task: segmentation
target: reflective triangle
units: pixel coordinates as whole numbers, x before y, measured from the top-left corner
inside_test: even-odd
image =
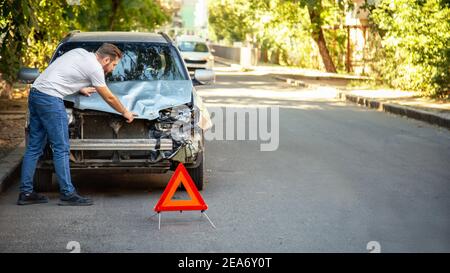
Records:
[[[183,164],[179,162],[179,164],[166,187],[154,209],[158,213],[162,211],[172,211],[195,210],[206,210],[208,207],[196,187],[192,179]],[[180,184],[182,183],[187,193],[191,199],[189,200],[172,200],[172,199]]]

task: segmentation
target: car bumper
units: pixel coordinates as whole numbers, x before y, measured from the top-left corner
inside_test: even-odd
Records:
[[[171,139],[70,139],[70,150],[112,150],[145,151],[154,151],[159,150],[168,151],[173,149],[173,143]]]
[[[164,173],[173,168],[173,164],[179,162],[184,163],[186,168],[193,168],[199,165],[203,159],[197,155],[203,151],[196,149],[192,150],[192,146],[183,145],[175,151],[172,146],[173,144],[171,139],[76,139],[70,139],[70,169],[75,171],[100,171],[102,170],[109,171],[145,173]],[[132,158],[112,157],[114,158],[88,157],[76,158],[73,154],[83,155],[84,151],[92,151],[96,152],[107,151],[112,151],[121,155],[130,151],[159,151],[174,151],[175,153],[171,157],[156,161],[152,161],[148,157]],[[54,171],[54,165],[51,157],[46,159],[40,160],[37,167],[40,169],[46,169]]]
[[[188,61],[185,60],[186,67],[190,70],[201,69],[212,69],[214,65],[214,62],[212,61],[207,61],[207,62],[202,64],[196,63],[192,63]]]

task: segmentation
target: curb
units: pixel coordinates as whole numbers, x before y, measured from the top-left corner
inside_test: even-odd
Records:
[[[295,75],[301,76],[307,78],[314,80],[370,80],[370,78],[365,76],[349,75],[342,75],[338,74],[334,75],[309,75],[296,73]],[[295,79],[284,77],[279,77],[282,78],[289,79],[294,81]]]
[[[450,118],[448,118],[438,114],[401,105],[389,103],[383,103],[371,98],[361,97],[343,93],[345,92],[338,92],[337,97],[342,100],[351,102],[371,108],[390,113],[403,116],[422,121],[435,125],[446,128],[450,130]],[[274,79],[286,82],[288,84],[299,87],[303,87],[307,88],[312,86],[300,80],[296,80],[291,78],[273,75],[271,75]],[[338,77],[322,76],[320,77],[316,77],[316,79],[327,79],[346,78],[344,77]],[[233,65],[221,59],[215,61],[222,63],[226,65]]]
[[[285,81],[288,85],[289,84],[293,86],[304,87],[310,87],[310,85],[309,85],[304,82],[300,80],[296,80],[291,78],[289,78],[278,76],[272,75],[272,77],[276,79],[281,81]]]
[[[345,75],[334,73],[330,73],[323,75],[311,75],[295,73],[297,75],[316,80],[326,79],[329,80],[339,79],[352,80],[370,80],[371,78],[367,76],[349,75]],[[214,55],[215,61],[216,62],[229,66],[233,67],[244,68],[239,64],[234,62],[234,63],[230,60]],[[305,84],[304,82],[300,80],[296,80],[291,78],[279,76],[275,76],[274,74],[276,74],[277,73],[271,72],[267,74],[269,74],[279,80],[286,81],[290,81],[294,83],[295,85],[295,82],[299,82],[301,84]],[[253,70],[257,70],[258,65],[257,65],[247,68]]]
[[[396,104],[380,102],[374,99],[347,94],[343,92],[338,92],[337,97],[342,100],[352,102],[367,107],[394,114],[408,117],[414,119],[422,121],[435,125],[446,128],[450,130],[450,118],[445,117],[439,114],[417,109]]]
[[[5,191],[12,183],[17,176],[19,175],[22,161],[23,154],[25,150],[25,141],[24,141],[5,157],[0,160],[0,193]]]

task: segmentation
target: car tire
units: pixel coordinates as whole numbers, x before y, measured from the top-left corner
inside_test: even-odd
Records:
[[[199,191],[203,190],[204,184],[204,154],[202,151],[200,156],[202,157],[201,162],[196,168],[187,168],[187,170],[193,181],[195,185]]]
[[[38,192],[49,192],[53,190],[53,183],[52,178],[53,174],[52,171],[48,170],[36,169],[34,177],[34,190]]]

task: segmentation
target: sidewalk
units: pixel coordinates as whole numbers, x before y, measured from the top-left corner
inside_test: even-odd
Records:
[[[237,63],[219,57],[215,57],[217,62],[230,66],[242,71],[248,70],[266,73],[270,75],[277,80],[284,81],[288,84],[299,87],[306,88],[321,85],[335,88],[337,97],[342,100],[352,102],[366,107],[404,116],[433,124],[450,129],[450,101],[441,101],[419,97],[416,93],[412,92],[389,89],[365,89],[357,87],[349,87],[350,82],[356,80],[365,80],[369,77],[352,75],[329,73],[316,70],[285,67],[278,65],[262,65],[254,66],[244,69]]]
[[[25,149],[24,134],[25,123],[27,103],[26,99],[0,99],[0,193],[6,189],[19,175],[22,157]]]
[[[403,91],[390,89],[364,89],[356,87],[348,87],[348,83],[347,78],[337,77],[333,78],[327,77],[308,77],[304,75],[292,74],[288,75],[271,75],[276,79],[284,81],[289,84],[302,87],[312,87],[319,85],[325,85],[336,89],[337,97],[342,100],[352,102],[367,107],[419,120],[450,129],[450,101],[442,101],[420,97],[414,92]]]
[[[254,66],[243,67],[238,63],[234,61],[226,59],[216,56],[214,56],[215,62],[223,64],[232,67],[236,68],[238,70],[245,70],[250,71],[265,72],[276,75],[293,78],[297,80],[305,79],[308,80],[330,80],[334,79],[351,80],[365,80],[370,79],[369,77],[346,74],[340,74],[324,72],[318,70],[301,68],[289,67],[273,64],[262,64]]]
[[[0,194],[8,188],[15,178],[19,177],[21,164],[23,155],[25,150],[25,141],[24,141],[16,147],[16,148],[3,158],[0,158]]]

